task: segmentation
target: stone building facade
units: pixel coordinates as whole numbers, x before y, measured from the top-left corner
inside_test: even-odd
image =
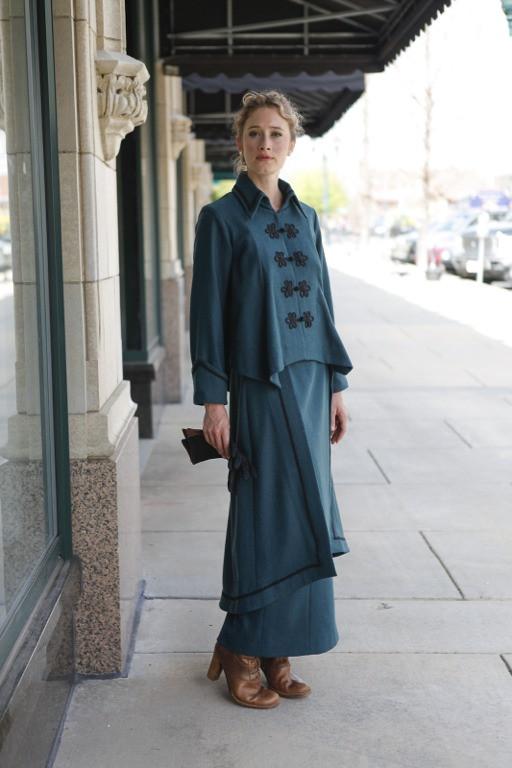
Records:
[[[45,766],[73,682],[83,675],[115,676],[125,674],[144,587],[141,554],[139,438],[154,436],[162,403],[180,401],[188,375],[187,314],[195,220],[202,205],[210,199],[212,176],[203,141],[196,139],[184,108],[185,101],[179,72],[165,68],[151,42],[150,34],[158,17],[156,1],[126,0],[44,0],[40,3],[10,0],[0,3],[0,317],[2,340],[0,421],[0,761],[3,766]],[[44,696],[46,707],[26,706]]]

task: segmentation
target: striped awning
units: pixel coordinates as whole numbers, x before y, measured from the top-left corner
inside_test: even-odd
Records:
[[[364,91],[364,73],[380,72],[391,62],[450,4],[452,0],[261,0],[256,3],[234,0],[169,0],[160,4],[161,54],[166,72],[180,74],[187,94],[187,112],[193,119],[195,136],[206,140],[208,158],[216,171],[227,155],[226,148],[233,146],[230,131],[232,114],[238,109],[242,95],[248,89],[279,88],[290,96],[305,115],[304,128],[310,136],[319,136],[326,132]]]

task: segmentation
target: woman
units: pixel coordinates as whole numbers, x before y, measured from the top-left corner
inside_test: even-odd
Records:
[[[336,575],[333,558],[349,552],[334,492],[330,466],[331,444],[338,443],[347,431],[348,415],[340,393],[348,386],[345,376],[353,367],[335,327],[330,286],[317,214],[312,207],[298,200],[291,186],[278,175],[302,130],[301,117],[284,94],[276,91],[246,92],[232,126],[240,156],[236,165],[238,176],[232,191],[201,209],[196,226],[190,310],[190,338],[195,404],[205,405],[203,427],[205,438],[228,461],[230,502],[223,566],[223,588],[219,605],[227,614],[217,639],[207,677],[215,681],[223,668],[231,695],[238,704],[256,708],[276,707],[281,697],[300,698],[310,693],[311,687],[291,671],[289,656],[323,653],[335,646],[339,638],[335,621],[332,577]],[[261,684],[260,668],[264,671],[268,687]],[[225,408],[229,389],[229,416]]]

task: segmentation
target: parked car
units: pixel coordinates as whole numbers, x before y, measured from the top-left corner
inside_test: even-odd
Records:
[[[11,268],[12,266],[11,241],[9,235],[0,235],[0,271],[5,271]]]
[[[433,234],[429,244],[429,259],[437,262],[441,262],[447,271],[456,272],[452,259],[454,254],[459,254],[464,250],[463,237],[466,231],[470,231],[477,226],[478,215],[478,211],[466,211],[455,214],[446,219],[438,225]],[[491,220],[496,222],[505,219],[505,213],[501,212],[490,212]]]
[[[376,219],[373,223],[370,228],[370,234],[374,236],[383,237],[388,236],[389,232],[389,227],[385,218],[386,217],[381,216]]]
[[[441,222],[434,231],[428,248],[429,258],[443,265],[447,271],[456,272],[452,260],[453,254],[460,254],[463,249],[463,233],[470,228],[476,226],[477,216],[472,212],[453,216]]]
[[[417,243],[419,235],[419,229],[413,228],[397,235],[393,239],[393,243],[391,248],[390,257],[393,261],[398,261],[415,264],[417,260]],[[428,232],[428,238],[429,242],[435,232],[438,224],[433,222],[429,227]],[[432,257],[429,261],[437,262],[437,258]]]
[[[390,255],[391,260],[396,261],[416,264],[416,248],[418,235],[418,231],[415,229],[411,229],[410,231],[394,236],[391,248]]]
[[[512,278],[512,221],[491,221],[489,235],[484,239],[484,281],[505,280]],[[476,276],[478,268],[479,244],[476,227],[472,227],[463,234],[462,241],[462,251],[452,256],[452,261],[455,271],[459,276],[468,278]]]

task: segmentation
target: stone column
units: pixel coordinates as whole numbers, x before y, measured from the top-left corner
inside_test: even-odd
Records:
[[[191,288],[195,223],[201,207],[211,201],[211,196],[213,176],[210,163],[204,160],[205,152],[204,140],[197,139],[193,133],[190,140],[185,149],[185,186],[184,197],[186,214],[184,223],[186,227],[184,240],[185,244],[185,326],[188,331],[190,291]]]
[[[194,168],[194,173],[196,177],[195,192],[195,200],[196,218],[201,208],[201,207],[211,200],[213,175],[211,169],[210,163],[205,160],[205,151],[204,140],[196,140],[196,160]]]
[[[181,402],[187,375],[186,364],[184,309],[184,274],[177,248],[177,208],[176,161],[190,138],[191,119],[183,114],[183,95],[181,79],[176,73],[176,68],[164,68],[161,60],[156,68],[158,80],[156,84],[157,110],[157,144],[159,177],[158,181],[160,212],[161,292],[164,341],[166,351],[165,372],[165,397],[167,402]]]
[[[149,75],[144,64],[126,55],[124,0],[98,0],[94,3],[59,2],[54,12],[60,172],[71,466],[73,547],[81,562],[82,590],[75,616],[77,671],[83,674],[115,673],[123,670],[133,626],[134,612],[142,587],[139,469],[137,422],[128,382],[123,380],[121,332],[116,177],[116,157],[123,137],[146,120],[145,82]]]
[[[184,267],[184,323],[185,331],[189,330],[189,305],[190,287],[192,271],[193,251],[195,228],[196,213],[195,208],[195,193],[194,193],[196,182],[193,170],[193,166],[195,158],[195,134],[190,132],[190,138],[183,150],[183,188],[182,192],[183,202],[183,229]]]

